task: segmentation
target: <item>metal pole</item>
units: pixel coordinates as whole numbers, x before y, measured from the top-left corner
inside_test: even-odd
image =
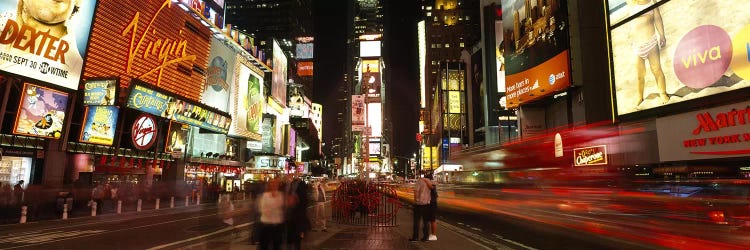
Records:
[[[97,206],[98,206],[97,202],[92,202],[91,211],[91,216],[94,217],[97,215]]]
[[[64,220],[68,219],[68,205],[66,202],[63,207],[63,211],[62,218]]]
[[[155,204],[155,210],[159,210],[160,208],[160,198],[157,198]]]
[[[141,212],[142,208],[142,199],[138,199],[137,202],[137,207],[136,211],[139,212]]]
[[[170,208],[174,208],[175,205],[174,204],[175,199],[174,196],[171,196],[170,199]]]
[[[122,202],[123,201],[119,200],[117,202],[117,214],[121,214],[122,210]]]

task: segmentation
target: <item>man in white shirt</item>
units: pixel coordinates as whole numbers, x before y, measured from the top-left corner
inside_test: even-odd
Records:
[[[323,232],[327,232],[326,220],[325,213],[325,204],[326,200],[325,191],[326,181],[327,180],[323,179],[314,185],[313,196],[315,203],[315,219],[318,224]]]
[[[414,193],[414,201],[413,232],[412,237],[409,241],[418,241],[416,240],[428,241],[429,233],[429,228],[430,222],[426,216],[427,215],[431,199],[430,188],[429,189],[430,180],[425,178],[420,178],[415,182]],[[422,225],[422,231],[423,235],[422,239],[418,238],[419,232],[420,222]]]

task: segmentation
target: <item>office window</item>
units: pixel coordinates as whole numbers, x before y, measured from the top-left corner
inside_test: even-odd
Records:
[[[432,12],[427,12],[427,14],[426,14],[428,17],[432,16],[431,13]]]
[[[471,17],[467,16],[466,15],[465,20],[469,21],[467,20],[470,20],[470,18]]]
[[[445,45],[445,48],[449,48],[450,46],[449,42],[448,44],[447,42]]]
[[[460,42],[462,43],[459,43],[459,47],[464,48],[465,46],[464,42]]]

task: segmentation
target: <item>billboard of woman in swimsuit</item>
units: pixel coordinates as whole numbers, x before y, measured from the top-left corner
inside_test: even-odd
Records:
[[[609,10],[615,95],[618,115],[628,114],[750,86],[750,64],[748,60],[748,48],[744,45],[750,42],[750,10],[734,6],[742,6],[743,0],[611,0],[609,4]]]

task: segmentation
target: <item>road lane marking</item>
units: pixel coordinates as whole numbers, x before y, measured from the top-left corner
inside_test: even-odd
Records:
[[[250,222],[226,228],[225,228],[214,232],[194,237],[179,241],[161,245],[146,249],[149,250],[154,250],[163,249],[174,246],[189,242],[198,240],[212,236],[218,234],[230,231],[236,229],[244,227],[247,227],[254,224],[254,222]]]
[[[531,247],[519,242],[513,241],[514,240],[504,238],[504,237],[493,233],[492,235],[496,238],[507,242],[523,248],[531,250],[538,250],[535,248]]]
[[[493,249],[511,249],[508,247],[493,241],[485,238],[481,236],[470,232],[449,224],[445,222],[439,221],[438,220],[438,224],[446,228],[451,231],[456,232],[458,235],[466,240],[484,248],[485,249],[492,250],[493,248],[481,243],[476,241],[477,240],[484,242],[496,248]]]
[[[97,233],[105,231],[106,230],[76,230],[72,231],[55,231],[38,234],[32,236],[21,234],[23,235],[15,235],[11,234],[10,237],[6,237],[2,239],[0,239],[0,243],[42,243],[58,239],[73,237],[86,234]]]

